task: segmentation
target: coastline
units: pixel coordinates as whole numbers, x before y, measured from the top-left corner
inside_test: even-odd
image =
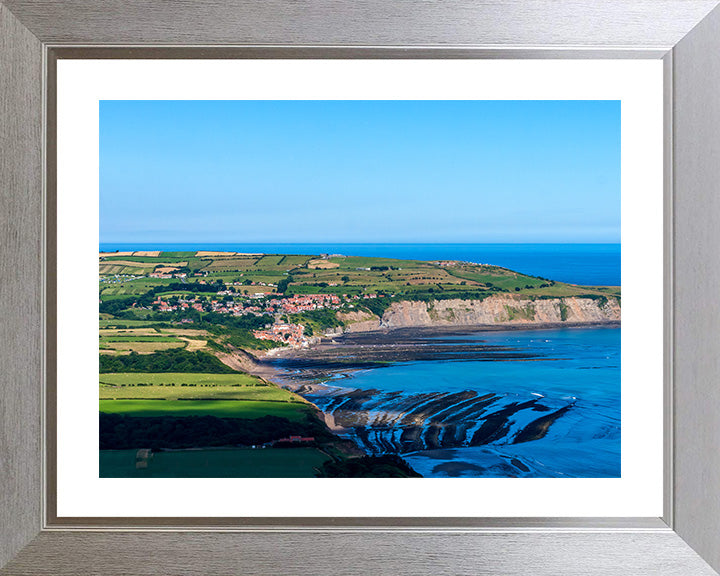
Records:
[[[326,384],[329,380],[333,380],[332,376],[320,377],[317,382],[295,382],[288,378],[289,374],[270,362],[275,359],[290,360],[300,358],[311,351],[324,352],[339,350],[353,344],[352,340],[362,340],[361,345],[367,349],[377,345],[379,339],[389,338],[393,335],[401,336],[405,339],[428,338],[452,335],[474,334],[480,332],[518,332],[563,329],[604,328],[621,328],[621,321],[602,321],[598,322],[556,322],[519,324],[515,323],[449,326],[445,325],[374,329],[322,335],[317,343],[305,349],[287,347],[275,348],[265,351],[239,351],[241,355],[251,360],[242,362],[242,370],[297,393],[301,390],[306,394],[323,394],[343,386]],[[340,372],[348,375],[363,368],[348,368]]]
[[[586,473],[568,462],[562,451],[547,451],[552,444],[571,450],[581,438],[595,445],[599,455],[582,465],[596,468],[598,474],[616,475],[617,456],[613,447],[619,431],[619,416],[596,396],[616,393],[592,383],[601,372],[567,364],[569,353],[575,358],[576,348],[563,348],[563,342],[618,342],[620,322],[538,323],[527,325],[485,325],[402,328],[327,336],[311,349],[276,349],[257,358],[268,379],[297,393],[318,408],[317,415],[331,431],[369,455],[396,453],[423,476],[461,476],[472,475],[537,477],[551,474],[581,476]],[[467,360],[493,376],[489,379],[453,380]],[[563,374],[570,379],[571,370],[583,370],[583,377],[576,383],[563,382]],[[547,370],[553,371],[553,387],[546,388]],[[401,387],[383,385],[398,376],[402,382]],[[594,356],[580,356],[592,365]],[[604,350],[598,363],[606,363]]]

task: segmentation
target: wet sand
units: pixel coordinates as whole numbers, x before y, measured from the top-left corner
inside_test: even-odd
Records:
[[[450,326],[405,328],[350,333],[322,338],[319,343],[305,349],[277,348],[252,354],[239,350],[223,359],[226,364],[302,394],[321,394],[342,387],[342,378],[360,370],[378,368],[396,363],[429,360],[470,361],[515,361],[552,360],[505,346],[487,345],[475,338],[463,341],[462,336],[485,332],[543,330],[561,328],[619,327],[619,322],[596,323],[552,323],[525,325],[500,325]],[[324,384],[332,377],[332,385]]]

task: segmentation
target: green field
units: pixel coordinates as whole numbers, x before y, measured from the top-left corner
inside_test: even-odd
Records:
[[[317,468],[330,459],[327,455],[315,448],[270,448],[266,449],[209,449],[156,452],[147,461],[147,468],[136,468],[136,450],[100,450],[100,477],[109,478],[170,478],[174,477],[197,478],[301,478],[313,477]]]
[[[166,252],[161,252],[161,258],[179,258],[186,259],[189,257],[194,257],[197,252],[195,251],[177,251],[173,252],[170,251]]]
[[[148,263],[152,264],[156,262],[160,263],[175,264],[182,262],[187,262],[188,258],[173,256],[165,256],[163,252],[159,257],[145,256],[105,256],[103,259],[104,262],[121,261]]]
[[[281,401],[229,400],[176,400],[154,399],[107,400],[101,399],[99,403],[100,412],[124,414],[131,416],[145,417],[170,415],[177,416],[202,416],[209,415],[224,418],[242,418],[251,419],[266,416],[276,416],[297,422],[302,421],[313,411],[308,403]]]
[[[268,415],[283,417],[293,421],[302,421],[312,410],[310,405],[293,393],[253,376],[244,373],[226,374],[182,373],[103,373],[99,377],[100,412],[121,413],[134,416],[158,416],[169,415],[178,416],[211,415],[219,417],[256,418]]]
[[[216,273],[217,272],[243,272],[252,268],[257,263],[257,258],[224,258],[220,259],[206,260],[206,264],[203,268],[203,271]]]
[[[122,326],[132,328],[153,327],[159,323],[156,321],[138,320],[114,319],[100,319],[99,324],[100,329],[107,328],[113,328],[118,326]]]
[[[99,391],[101,400],[206,400],[245,401],[273,403],[290,403],[299,404],[303,410],[308,406],[300,397],[286,390],[247,374],[142,373],[106,373],[99,376],[100,387]],[[157,409],[159,405],[154,402],[149,408]],[[272,405],[273,412],[277,412],[278,408]]]
[[[100,384],[100,399],[145,399],[172,400],[176,399],[237,400],[269,401],[276,402],[295,402],[296,400],[288,391],[268,386],[218,386],[206,385],[200,386],[174,385],[157,386],[147,385],[125,386],[111,386]]]
[[[152,271],[152,265],[150,268],[141,266],[131,266],[123,264],[101,263],[100,266],[100,271],[101,275],[142,275]]]
[[[188,347],[187,342],[179,340],[168,342],[141,342],[136,340],[125,342],[108,342],[100,340],[99,349],[101,354],[110,354],[125,355],[135,353],[146,355],[165,350],[176,349],[184,349]]]
[[[177,337],[160,335],[155,336],[153,335],[102,335],[99,342],[175,342],[179,341]]]
[[[264,255],[255,263],[254,268],[261,270],[276,270],[280,269],[285,270],[290,266],[285,266],[279,263],[287,258],[285,255]]]
[[[281,392],[285,391],[273,385],[269,385],[252,375],[242,373],[230,374],[184,373],[112,373],[100,375],[100,383],[118,386],[136,385],[140,383],[158,386],[172,384],[179,386],[183,384],[258,387],[276,389]]]
[[[288,268],[292,268],[305,265],[311,258],[311,256],[303,255],[286,255],[279,261],[278,265],[284,266]]]
[[[174,297],[191,297],[197,295],[191,291],[181,291],[173,291],[163,292],[158,295],[158,297],[164,300]]]
[[[260,256],[220,255],[197,257],[188,252],[178,253],[164,253],[157,257],[139,256],[108,256],[101,263],[101,275],[118,266],[113,262],[137,262],[140,270],[131,270],[132,266],[126,266],[124,273],[148,271],[153,264],[186,262],[191,270],[201,269],[208,274],[202,279],[206,282],[221,280],[228,283],[249,280],[256,282],[275,283],[291,275],[288,293],[372,293],[381,291],[401,297],[457,291],[477,295],[500,292],[526,293],[531,296],[566,296],[607,293],[619,295],[619,288],[576,286],[526,275],[492,265],[457,262],[431,262],[354,256],[350,255],[325,258],[318,256],[268,254]],[[122,296],[141,295],[156,286],[170,284],[178,279],[140,279],[117,283],[100,283],[101,298],[108,300]],[[259,287],[241,286],[239,290],[257,291]],[[197,282],[199,278],[189,277],[187,283]],[[324,263],[338,267],[325,269]]]
[[[166,279],[144,277],[130,281],[125,281],[110,283],[104,282],[100,284],[101,297],[106,300],[109,296],[122,297],[130,295],[140,295],[155,287],[169,284],[172,280]]]

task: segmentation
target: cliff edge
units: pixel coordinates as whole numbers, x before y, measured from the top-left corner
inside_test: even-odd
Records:
[[[590,324],[618,322],[622,319],[620,301],[615,296],[601,297],[573,297],[532,299],[527,297],[494,295],[481,300],[467,300],[455,299],[424,301],[407,301],[393,302],[384,312],[381,318],[370,313],[356,312],[349,314],[339,314],[338,318],[345,323],[347,332],[355,332],[408,327],[545,324],[571,323],[576,324]]]

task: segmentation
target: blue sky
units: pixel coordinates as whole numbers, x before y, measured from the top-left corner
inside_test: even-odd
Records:
[[[620,242],[620,101],[101,101],[100,106],[100,241],[105,243],[300,242]]]

